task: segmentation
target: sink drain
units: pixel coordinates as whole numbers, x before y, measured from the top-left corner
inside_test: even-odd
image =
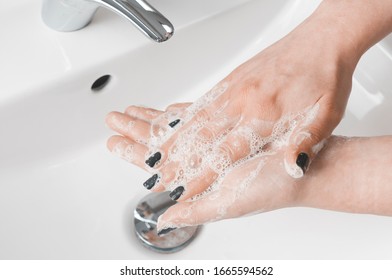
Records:
[[[199,226],[181,228],[172,231],[162,236],[158,236],[156,228],[158,217],[168,209],[168,208],[177,203],[169,198],[169,192],[162,192],[160,193],[151,193],[144,197],[138,204],[134,211],[134,222],[136,235],[144,246],[154,251],[162,253],[174,253],[186,247],[195,237],[198,231]]]
[[[96,92],[101,90],[109,83],[111,76],[109,75],[104,75],[99,78],[92,84],[91,89],[92,91]]]

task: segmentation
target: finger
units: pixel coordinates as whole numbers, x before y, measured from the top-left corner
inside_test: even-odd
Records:
[[[144,185],[147,189],[152,191],[155,192],[161,192],[169,189],[170,188],[170,184],[175,180],[176,176],[176,171],[178,168],[178,163],[176,162],[171,162],[161,169],[144,183]],[[154,176],[156,176],[156,179],[154,179]]]
[[[236,154],[232,156],[235,160],[243,155],[245,149],[239,145],[240,141],[237,136],[233,136],[222,143],[222,139],[226,138],[228,133],[232,130],[233,124],[231,122],[218,120],[203,127],[194,135],[188,134],[180,135],[176,142],[172,145],[166,153],[167,157],[166,163],[159,167],[159,172],[165,176],[161,182],[164,186],[159,188],[160,190],[165,189],[171,191],[170,197],[174,200],[182,201],[192,197],[206,190],[216,179],[232,162],[230,157],[234,150],[229,148],[225,144],[231,145],[230,141],[234,142]],[[241,140],[247,141],[245,137]]]
[[[173,157],[179,156],[180,157],[185,154],[195,150],[200,142],[206,140],[198,137],[199,131],[206,127],[207,123],[210,121],[213,114],[213,108],[204,108],[197,113],[191,120],[186,123],[183,123],[177,127],[171,128],[168,126],[164,126],[161,122],[152,125],[151,133],[152,135],[154,146],[151,152],[151,156],[148,160],[149,167],[159,168],[164,164],[169,157],[169,150],[179,152],[170,153]],[[159,158],[159,161],[154,159]]]
[[[107,142],[107,146],[109,150],[115,155],[119,157],[148,171],[150,171],[145,164],[145,156],[148,150],[145,146],[130,139],[122,136],[116,135],[109,138]]]
[[[127,115],[134,118],[146,121],[146,122],[150,122],[154,119],[160,116],[160,115],[165,112],[151,108],[142,107],[133,105],[126,107],[125,114]]]
[[[149,108],[138,106],[132,105],[126,108],[125,113],[126,114],[134,118],[140,119],[145,121],[147,122],[151,122],[169,111],[179,111],[184,109],[190,105],[192,103],[177,103],[169,105],[165,111],[161,111],[153,108]]]
[[[190,179],[180,180],[178,183],[174,181],[172,184],[171,191],[169,195],[172,200],[179,201],[184,201],[195,196],[200,194],[207,190],[214,182],[218,178],[218,174],[212,169],[207,167],[195,178]]]
[[[175,129],[163,121],[153,122],[151,125],[150,133],[151,135],[149,143],[150,148],[149,153],[150,154],[145,163],[152,168],[161,168],[165,163],[169,156],[169,151],[174,157],[182,155],[191,150],[195,143],[193,141],[197,135],[198,131],[204,126],[204,121],[202,122],[198,119],[187,123],[177,129]],[[198,118],[202,114],[205,118],[206,113],[204,110],[195,117]],[[180,151],[182,152],[173,152],[174,150]]]
[[[289,140],[289,144],[286,150],[284,162],[288,174],[294,178],[299,178],[303,176],[314,158],[323,147],[327,138],[332,134],[332,132],[341,120],[341,114],[330,109],[331,107],[323,104],[321,99],[319,104],[317,104],[307,112],[305,117],[294,130]]]
[[[239,159],[245,156],[246,150],[249,150],[249,145],[241,145],[238,137],[231,135],[216,147],[211,149],[206,145],[202,151],[197,151],[184,155],[181,164],[177,170],[174,182],[171,183],[169,188],[171,191],[170,196],[173,200],[184,201],[206,191],[215,181],[218,177],[219,174],[223,174],[229,166]],[[206,133],[203,129],[204,134],[211,135]],[[166,167],[162,169],[166,171]],[[242,150],[240,146],[244,147]]]
[[[171,190],[170,197],[175,200],[182,201],[186,200],[205,191],[213,184],[220,174],[224,174],[228,167],[232,165],[239,160],[248,156],[252,153],[257,154],[263,147],[262,137],[258,138],[252,137],[249,130],[241,126],[230,133],[232,126],[227,125],[228,129],[221,131],[220,134],[215,133],[213,129],[207,129],[210,127],[205,127],[199,131],[198,138],[191,141],[191,148],[181,146],[182,150],[180,158],[171,157],[179,162],[177,166],[176,175],[171,177],[174,181],[165,189]],[[166,166],[161,169],[161,173],[173,172],[171,165],[168,169]],[[223,128],[219,126],[218,130]]]
[[[278,186],[287,186],[285,177],[281,182],[282,178],[278,175],[273,179],[277,166],[281,168],[279,163],[280,157],[276,157],[276,162],[270,162],[267,164],[259,158],[254,158],[246,162],[242,165],[235,167],[225,174],[221,181],[218,181],[211,191],[204,193],[195,200],[179,202],[170,208],[158,218],[158,232],[162,233],[166,233],[173,229],[188,226],[193,226],[224,219],[238,217],[258,212],[263,212],[270,209],[276,209],[275,198],[276,194],[282,197],[283,201],[287,195],[287,191]],[[257,179],[264,176],[267,180],[263,182]],[[264,167],[270,168],[264,172]],[[290,176],[286,175],[287,179]]]
[[[183,227],[199,225],[225,219],[239,217],[252,212],[255,208],[254,204],[258,205],[257,201],[250,196],[245,199],[251,203],[244,204],[244,199],[242,199],[238,200],[237,193],[238,188],[226,189],[226,186],[220,186],[218,189],[206,194],[198,199],[193,201],[189,201],[179,202],[171,207],[158,218],[157,230],[160,235],[168,232],[174,229]]]
[[[157,117],[151,121],[151,135],[155,139],[151,141],[154,142],[154,146],[158,146],[169,138],[175,133],[176,129],[180,127],[183,123],[185,114],[184,109],[188,106],[187,103],[176,103],[178,104],[173,104],[168,107],[165,112],[164,112]]]
[[[159,172],[163,177],[160,186],[154,187],[153,191],[162,190],[168,190],[172,191],[171,199],[176,200],[180,198],[183,200],[203,191],[210,186],[217,176],[217,173],[212,170],[209,166],[213,163],[208,155],[214,142],[212,137],[216,137],[216,133],[205,127],[197,133],[198,134],[188,139],[186,136],[182,139],[183,135],[181,135],[177,142],[172,145],[167,152],[167,162],[159,167]],[[219,165],[223,159],[223,155],[217,163]],[[220,165],[216,168],[222,168]]]
[[[163,187],[158,188],[160,191],[169,189],[173,200],[183,201],[203,192],[214,183],[219,174],[223,174],[230,165],[252,153],[256,154],[264,148],[263,138],[252,135],[250,131],[245,127],[240,127],[232,131],[233,124],[227,123],[223,127],[214,122],[204,127],[197,133],[197,137],[192,139],[184,144],[175,143],[168,151],[168,163],[162,166],[158,171],[166,177],[161,180]]]
[[[191,141],[191,137],[196,133],[210,121],[219,115],[224,115],[225,108],[221,109],[223,103],[228,105],[227,99],[228,98],[222,95],[227,88],[227,83],[222,83],[215,87],[209,92],[186,108],[182,113],[182,119],[169,118],[164,114],[161,116],[159,121],[152,126],[152,134],[154,146],[151,152],[151,158],[148,159],[148,164],[152,167],[156,168],[165,163],[168,149],[172,146],[179,136],[185,135],[185,141]],[[169,124],[174,121],[177,123],[180,119],[180,125],[176,125],[175,129],[166,129],[161,118],[167,118]],[[171,124],[170,127],[174,128]]]
[[[149,141],[151,132],[151,126],[148,122],[138,119],[134,118],[122,113],[116,112],[110,112],[106,118],[106,122],[111,129],[127,137],[136,142],[141,143],[147,145]]]
[[[165,111],[173,111],[182,110],[186,108],[192,104],[193,103],[187,102],[185,103],[175,103],[168,106]]]
[[[183,111],[193,103],[176,103],[170,105],[166,108],[166,112],[161,116],[164,116],[165,122],[164,120],[164,124],[168,123],[169,126],[173,128],[179,124],[184,118],[185,112]]]
[[[165,234],[174,229],[189,226],[194,226],[223,219],[226,217],[224,211],[220,211],[222,205],[213,199],[210,199],[210,195],[206,195],[206,196],[198,200],[190,202],[182,202],[178,203],[171,207],[163,214],[158,218],[158,222],[157,229],[159,235]],[[223,199],[219,197],[220,201]]]
[[[239,124],[237,128],[228,133],[228,135],[222,139],[215,149],[215,153],[218,158],[225,159],[231,164],[236,162],[241,159],[245,157],[258,152],[258,150],[262,148],[264,143],[262,137],[256,135],[255,131],[246,126],[242,126]]]

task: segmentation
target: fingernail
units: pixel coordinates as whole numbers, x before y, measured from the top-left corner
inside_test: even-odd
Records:
[[[156,183],[158,178],[158,174],[156,174],[154,175],[143,183],[143,185],[146,189],[150,190]]]
[[[180,186],[178,187],[172,191],[169,195],[171,199],[175,201],[178,200],[183,193],[184,191],[184,187],[182,186]]]
[[[174,127],[180,122],[180,119],[178,119],[174,121],[173,120],[170,124],[169,122],[169,126],[173,128]]]
[[[305,175],[306,170],[307,170],[309,163],[309,156],[305,153],[300,153],[297,158],[296,163],[302,170]]]
[[[153,166],[160,160],[162,155],[161,154],[160,152],[156,152],[156,153],[146,160],[145,163],[151,167],[155,167]]]
[[[160,236],[168,233],[178,228],[174,227],[167,227],[169,228],[165,228],[159,231],[158,232],[158,236]]]

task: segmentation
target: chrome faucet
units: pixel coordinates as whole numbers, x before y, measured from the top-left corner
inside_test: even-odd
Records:
[[[98,7],[105,7],[124,17],[133,24],[143,33],[148,37],[157,42],[163,42],[170,38],[174,32],[174,27],[163,15],[143,0],[43,0],[42,13],[42,18],[46,25],[55,30],[60,31],[76,31],[88,25],[92,19]]]

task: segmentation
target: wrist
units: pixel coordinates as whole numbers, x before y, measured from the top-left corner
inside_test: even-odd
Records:
[[[372,141],[376,140],[377,144],[381,143],[377,138],[350,138],[338,136],[331,136],[328,140],[326,145],[313,162],[312,167],[306,175],[302,183],[299,187],[299,191],[297,206],[325,209],[342,212],[359,213],[368,213],[375,214],[380,211],[372,207],[375,205],[374,192],[377,192],[377,183],[379,176],[379,171],[376,167],[375,170],[369,169],[367,164],[362,164],[365,162],[374,162],[376,166],[380,166],[375,162],[379,162],[378,147]],[[374,158],[363,153],[363,149],[370,153]]]
[[[318,52],[320,57],[324,56],[327,61],[331,61],[335,65],[343,66],[349,72],[353,73],[358,62],[361,57],[367,49],[361,42],[358,37],[354,35],[347,25],[342,21],[335,19],[335,16],[331,14],[331,11],[320,8],[298,27],[294,32],[297,33],[301,33],[302,39],[310,46]]]
[[[297,181],[296,187],[295,206],[300,207],[306,207],[328,209],[340,208],[335,204],[342,198],[336,190],[342,186],[346,185],[345,180],[349,177],[340,175],[344,174],[348,174],[351,172],[350,167],[345,164],[341,165],[337,165],[344,160],[346,151],[346,145],[347,137],[331,136],[327,141],[324,148],[320,152],[311,164],[311,168],[308,170],[307,174]]]
[[[309,25],[314,26],[313,32],[318,33],[325,38],[324,42],[327,46],[331,46],[338,51],[341,61],[354,68],[363,54],[371,47],[391,32],[392,32],[392,1],[378,0],[371,1],[361,0],[352,1],[330,0],[324,0],[313,14],[305,21],[304,25]]]

